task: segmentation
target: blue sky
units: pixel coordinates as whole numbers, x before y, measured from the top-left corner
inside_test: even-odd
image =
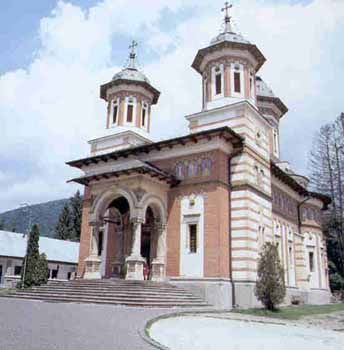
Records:
[[[87,155],[88,147],[86,141],[104,132],[105,105],[99,98],[99,84],[108,81],[126,62],[128,44],[134,37],[139,43],[139,62],[151,81],[162,93],[159,103],[153,110],[153,138],[158,139],[176,136],[187,132],[187,124],[183,116],[201,110],[200,78],[190,67],[197,50],[207,45],[220,29],[222,17],[220,10],[224,2],[211,0],[145,0],[130,2],[126,0],[67,0],[63,1],[43,0],[28,1],[12,0],[0,4],[0,129],[2,133],[0,140],[0,212],[17,207],[22,201],[34,203],[65,197],[73,193],[77,187],[64,182],[79,173],[64,165],[65,161]],[[322,124],[331,120],[344,110],[341,91],[344,78],[344,49],[339,45],[344,35],[344,2],[339,0],[270,1],[258,0],[235,0],[233,14],[235,25],[248,40],[258,45],[267,58],[267,62],[259,73],[267,81],[274,91],[290,107],[281,124],[281,136],[282,156],[301,172],[307,171],[306,160],[314,134]]]

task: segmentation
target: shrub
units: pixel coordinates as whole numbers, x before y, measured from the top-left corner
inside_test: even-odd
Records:
[[[268,310],[275,310],[277,305],[283,302],[286,294],[286,290],[284,278],[284,271],[279,258],[277,246],[271,243],[265,243],[258,262],[258,276],[255,291],[256,296]]]

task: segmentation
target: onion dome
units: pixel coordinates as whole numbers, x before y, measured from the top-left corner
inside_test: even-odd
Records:
[[[152,96],[152,104],[156,104],[159,98],[160,92],[154,88],[151,84],[149,80],[144,73],[137,68],[135,46],[136,48],[137,44],[134,40],[130,46],[131,51],[129,57],[129,62],[126,68],[115,74],[110,82],[101,86],[100,94],[101,98],[107,100],[107,91],[114,86],[126,84],[140,86],[150,92]]]

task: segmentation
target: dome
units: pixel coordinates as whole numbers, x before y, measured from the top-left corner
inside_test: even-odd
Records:
[[[275,97],[275,95],[270,87],[263,81],[261,77],[257,76],[256,79],[256,85],[257,95],[267,97]]]
[[[240,34],[232,32],[233,31],[229,32],[226,31],[221,33],[211,40],[210,45],[213,45],[222,42],[226,41],[230,42],[234,42],[248,44],[250,42],[243,38],[244,37]]]
[[[149,79],[141,72],[139,71],[135,68],[126,68],[121,71],[113,76],[112,81],[120,80],[120,79],[136,81],[145,82],[150,83]]]

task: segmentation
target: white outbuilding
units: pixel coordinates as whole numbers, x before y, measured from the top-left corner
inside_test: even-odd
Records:
[[[39,249],[40,253],[45,253],[47,257],[49,269],[49,278],[52,279],[66,280],[71,279],[77,267],[79,251],[79,243],[49,238],[47,237],[40,237],[39,242]],[[15,285],[20,278],[25,254],[26,253],[27,241],[28,236],[21,233],[17,233],[0,230],[0,287]]]

